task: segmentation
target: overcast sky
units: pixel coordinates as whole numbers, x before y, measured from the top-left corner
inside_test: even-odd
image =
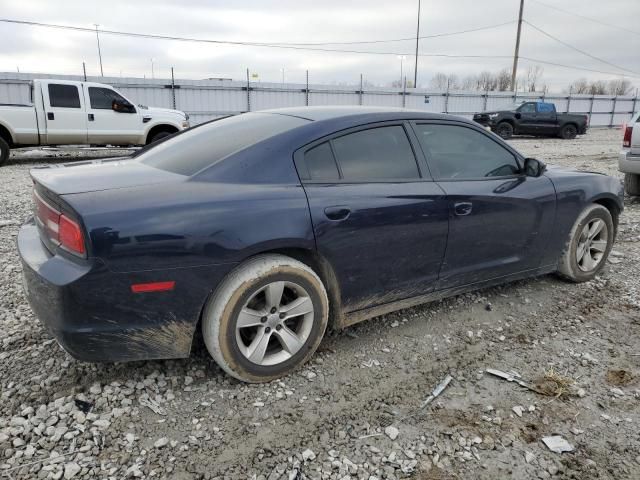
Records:
[[[104,29],[221,40],[260,42],[340,42],[405,38],[416,35],[417,0],[317,1],[295,0],[264,1],[170,0],[0,0],[0,17],[5,18],[86,27],[97,23]],[[281,82],[283,68],[285,82],[304,82],[305,69],[309,70],[312,83],[358,83],[360,73],[373,84],[385,85],[400,77],[400,60],[394,55],[316,52],[256,47],[185,43],[174,41],[137,39],[101,34],[104,74],[110,76],[150,76],[153,57],[156,78],[170,76],[170,67],[174,66],[178,78],[198,79],[212,77],[244,78],[246,68],[258,74],[261,81]],[[514,22],[497,28],[460,35],[420,40],[420,52],[426,54],[475,55],[513,55],[519,0],[422,0],[421,35],[431,35]],[[10,71],[82,74],[82,61],[86,62],[89,75],[99,74],[95,34],[0,23],[0,71]],[[556,10],[532,0],[525,0],[524,18],[554,36],[610,63],[639,73],[631,81],[640,87],[640,35],[603,25]],[[540,0],[547,4],[640,33],[640,0]],[[611,72],[625,72],[570,49],[524,24],[520,55],[535,59]],[[460,76],[511,67],[512,58],[458,58],[420,57],[417,84],[426,86],[434,72],[454,73]],[[322,47],[329,48],[405,53],[404,70],[410,79],[413,75],[415,40],[402,42]],[[616,76],[544,65],[543,82],[559,91],[576,78],[609,79]],[[521,60],[520,69],[523,73],[532,62]]]

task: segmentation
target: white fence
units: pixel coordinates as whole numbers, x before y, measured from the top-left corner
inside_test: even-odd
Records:
[[[637,97],[626,96],[547,94],[538,93],[437,91],[421,89],[402,89],[355,86],[265,83],[260,82],[221,80],[180,80],[102,77],[87,77],[87,80],[109,84],[115,87],[136,104],[178,109],[189,113],[193,124],[222,116],[271,108],[312,105],[359,105],[401,107],[441,113],[448,113],[468,117],[477,112],[507,108],[517,102],[533,100],[544,100],[555,104],[557,111],[589,115],[591,126],[616,126],[624,124],[637,109]],[[31,103],[30,81],[35,78],[48,78],[74,80],[83,80],[83,76],[73,76],[19,73],[0,73],[0,103]]]

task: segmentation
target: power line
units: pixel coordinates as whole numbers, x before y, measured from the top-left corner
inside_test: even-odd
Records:
[[[564,13],[570,15],[574,16],[594,22],[602,25],[621,30],[637,35],[640,35],[640,32],[616,25],[612,24],[596,19],[563,9],[554,5],[551,5],[541,1],[537,0],[531,0],[533,2],[544,6]]]
[[[316,51],[336,53],[345,53],[379,55],[412,55],[411,53],[403,52],[384,52],[361,50],[332,49],[270,43],[207,39],[162,35],[100,29],[99,32],[103,34],[150,39],[215,44],[224,45],[248,46],[297,50],[308,51]],[[37,22],[8,19],[0,19],[0,22],[15,24],[85,32],[95,33],[95,30],[89,28]],[[463,55],[433,53],[429,54],[420,54],[421,57],[469,58],[511,58],[510,56],[502,55]]]
[[[587,68],[585,67],[574,66],[553,62],[546,61],[523,56],[520,56],[520,59],[526,60],[531,62],[545,64],[569,69],[586,71],[590,72],[599,73],[617,76],[621,75],[620,73],[600,70]],[[626,75],[624,76],[635,78],[640,78],[640,75]]]
[[[627,72],[635,74],[640,75],[640,73],[617,65],[610,62],[601,58],[591,54],[572,45],[558,38],[536,26],[530,22],[526,20],[523,21],[531,27],[544,35],[569,48],[593,59],[608,65]]]
[[[348,42],[310,42],[306,43],[298,42],[271,42],[269,43],[280,45],[309,46],[347,45],[370,44],[387,43],[407,41],[412,41],[416,39],[416,37],[409,37],[405,38],[378,40],[350,41]],[[471,29],[421,36],[418,37],[420,40],[452,36],[499,28],[500,27],[513,24],[516,21],[505,22]]]

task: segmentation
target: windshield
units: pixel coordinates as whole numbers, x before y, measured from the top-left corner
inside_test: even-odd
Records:
[[[183,132],[176,136],[168,139],[136,156],[136,160],[146,165],[183,175],[190,176],[214,164],[233,153],[255,144],[270,137],[310,122],[301,118],[277,114],[257,113],[247,113],[214,121]]]

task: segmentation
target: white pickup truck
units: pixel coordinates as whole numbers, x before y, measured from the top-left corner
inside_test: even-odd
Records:
[[[618,163],[619,167],[619,171],[625,173],[625,190],[628,195],[636,196],[640,196],[640,112],[636,112],[624,129],[623,149],[620,153]]]
[[[93,144],[100,145],[146,145],[190,126],[188,115],[180,111],[135,105],[109,85],[89,82],[54,80],[34,80],[32,86],[32,104],[27,105],[7,104],[0,104],[0,166],[6,162],[11,148],[45,145]]]

